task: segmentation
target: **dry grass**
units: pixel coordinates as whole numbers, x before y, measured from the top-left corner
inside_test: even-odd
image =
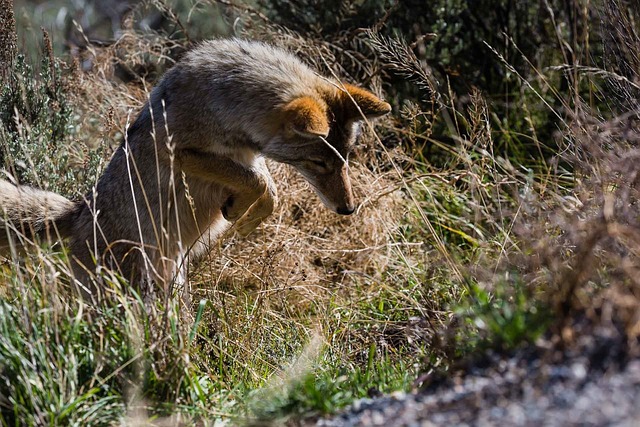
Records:
[[[361,203],[356,213],[350,217],[339,217],[322,206],[319,200],[303,179],[287,166],[274,164],[269,165],[279,190],[279,206],[272,216],[254,234],[245,239],[231,237],[220,250],[211,253],[210,262],[200,266],[203,279],[215,286],[221,283],[243,283],[266,289],[276,284],[285,288],[299,288],[304,295],[310,291],[302,289],[313,287],[330,291],[330,287],[353,284],[352,275],[366,275],[377,279],[391,260],[395,258],[393,236],[397,231],[398,225],[407,208],[399,189],[399,179],[391,172],[382,172],[370,170],[356,158],[353,162],[350,170],[356,196]]]

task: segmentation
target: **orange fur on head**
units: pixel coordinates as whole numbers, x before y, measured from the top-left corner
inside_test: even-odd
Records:
[[[353,103],[355,100],[355,102],[365,117],[370,118],[378,117],[386,114],[390,112],[391,108],[390,104],[381,100],[373,94],[361,88],[348,84],[343,84],[347,92],[341,92],[343,99],[349,113],[353,117],[360,117],[361,114]]]
[[[295,99],[287,104],[284,108],[284,113],[287,121],[292,130],[300,135],[309,137],[316,136],[322,136],[327,137],[329,133],[329,126],[325,110],[319,102],[308,96],[304,96]]]

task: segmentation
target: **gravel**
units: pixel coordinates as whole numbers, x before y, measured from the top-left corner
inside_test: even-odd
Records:
[[[640,358],[631,356],[623,336],[612,335],[610,330],[595,330],[590,334],[586,334],[569,350],[552,350],[531,346],[508,357],[490,353],[480,361],[471,364],[455,376],[434,382],[428,389],[415,393],[397,393],[374,399],[361,399],[336,416],[315,421],[311,425],[328,427],[369,426],[495,426],[604,426],[640,426]]]

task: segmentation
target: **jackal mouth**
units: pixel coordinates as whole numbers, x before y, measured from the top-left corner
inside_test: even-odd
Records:
[[[356,206],[352,203],[345,202],[341,204],[337,204],[329,200],[329,198],[315,185],[311,182],[308,181],[310,185],[321,201],[327,208],[338,214],[347,216],[352,214],[356,211]]]
[[[352,206],[347,206],[349,207],[339,207],[336,209],[336,213],[347,216],[352,214],[355,212],[356,208]]]

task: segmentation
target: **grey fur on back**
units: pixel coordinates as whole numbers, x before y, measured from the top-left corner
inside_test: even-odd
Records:
[[[239,144],[255,149],[268,143],[278,131],[274,110],[299,96],[310,96],[322,100],[317,90],[325,87],[330,91],[332,85],[290,53],[260,42],[252,42],[236,39],[206,41],[191,51],[165,75],[151,99],[154,110],[161,111],[162,107],[160,100],[165,98],[165,103],[177,107],[169,117],[169,130],[188,132],[180,127],[184,123],[190,123],[191,132],[196,125],[201,132],[200,138],[208,140],[212,134],[219,136],[214,144],[223,154],[226,145],[235,150]],[[167,90],[171,86],[173,93]]]

